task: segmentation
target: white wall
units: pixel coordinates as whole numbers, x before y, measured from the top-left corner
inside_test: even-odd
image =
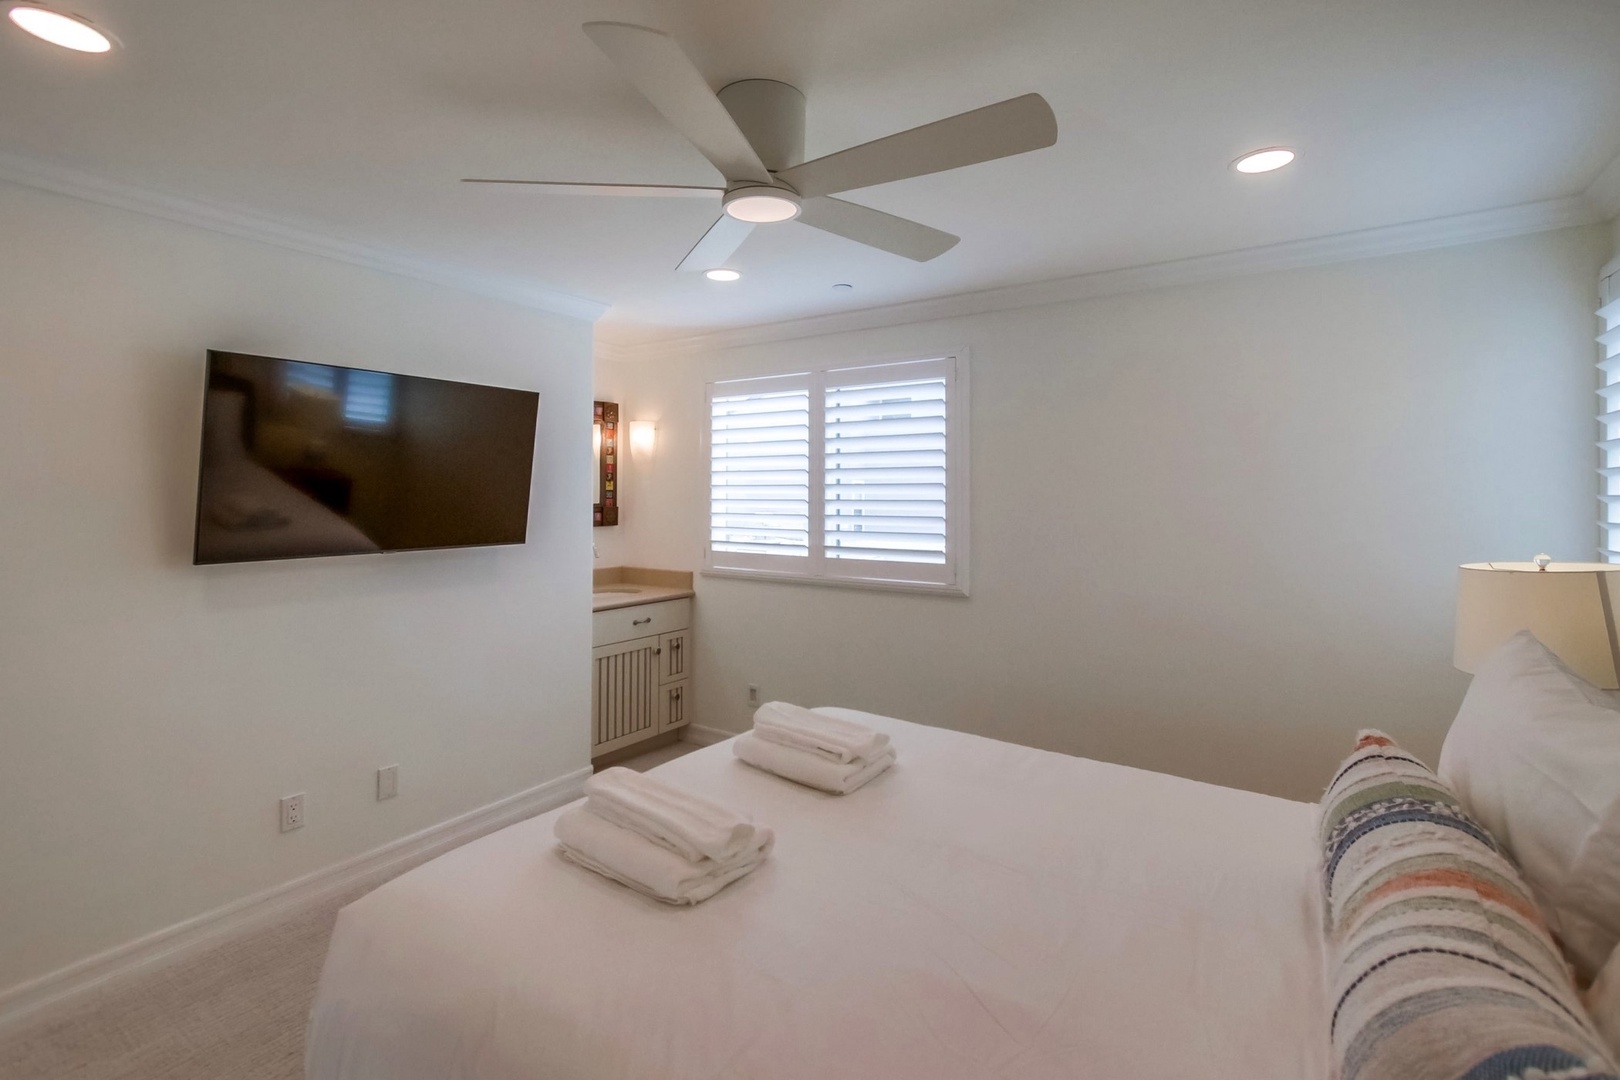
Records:
[[[628,418],[659,420],[657,463],[627,469],[622,524],[602,554],[608,560],[682,569],[701,566],[706,484],[700,445],[705,380],[793,369],[797,365],[969,346],[972,356],[972,596],[966,600],[712,578],[701,579],[696,607],[696,722],[734,730],[748,724],[744,685],[757,682],[767,698],[858,707],[1011,740],[1301,798],[1316,797],[1359,726],[1385,726],[1432,760],[1467,681],[1449,665],[1455,565],[1468,560],[1529,557],[1542,548],[1568,560],[1593,557],[1593,296],[1608,230],[1595,227],[1437,251],[1074,303],[732,349],[712,355],[598,366],[598,388],[620,397]]]
[[[394,276],[0,183],[0,989],[583,767],[588,762],[588,425],[591,326]],[[189,565],[206,348],[223,348],[537,389],[542,394],[527,546],[198,568]],[[307,792],[307,827],[283,836],[276,827],[279,796]],[[401,795],[375,802],[374,769],[399,762]]]

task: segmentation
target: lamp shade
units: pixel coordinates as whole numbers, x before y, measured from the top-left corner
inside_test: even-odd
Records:
[[[648,420],[631,420],[628,425],[630,449],[638,460],[651,458],[656,444],[656,423]]]
[[[1586,563],[1550,563],[1544,570],[1531,562],[1494,562],[1462,565],[1459,571],[1453,665],[1465,672],[1474,673],[1483,658],[1519,631],[1529,630],[1577,674],[1599,688],[1620,690],[1620,652],[1611,600],[1611,575],[1620,572],[1620,564]]]

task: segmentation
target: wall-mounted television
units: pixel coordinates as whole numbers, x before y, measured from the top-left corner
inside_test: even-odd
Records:
[[[424,549],[525,543],[539,395],[533,392],[221,351],[208,352],[194,552],[196,565]]]

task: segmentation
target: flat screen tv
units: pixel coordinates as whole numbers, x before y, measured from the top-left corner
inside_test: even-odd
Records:
[[[526,538],[538,395],[532,392],[212,350],[208,355],[194,554],[195,564],[208,564],[485,545],[522,544]]]

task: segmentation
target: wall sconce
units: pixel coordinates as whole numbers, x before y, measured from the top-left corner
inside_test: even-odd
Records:
[[[656,449],[656,422],[648,420],[634,420],[629,422],[629,442],[632,453],[636,460],[646,461],[651,459]]]

